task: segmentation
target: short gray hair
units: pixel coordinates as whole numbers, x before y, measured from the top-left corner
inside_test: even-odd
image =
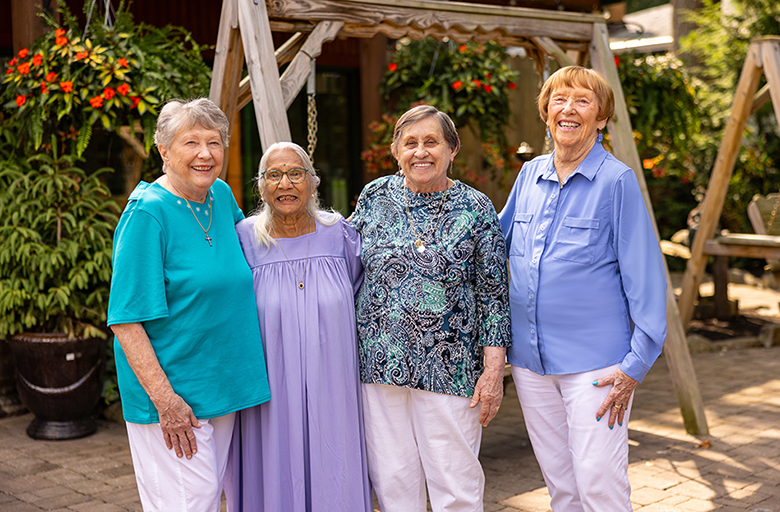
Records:
[[[272,154],[278,151],[290,150],[295,152],[310,175],[313,186],[313,192],[306,205],[307,214],[316,219],[322,224],[327,226],[335,224],[342,216],[333,210],[324,210],[320,207],[317,189],[321,181],[306,151],[297,144],[290,142],[277,142],[268,147],[261,159],[257,176],[257,185],[261,195],[265,188],[265,181],[262,176],[268,167],[268,162]],[[269,248],[277,243],[270,235],[270,229],[272,225],[272,210],[266,203],[261,201],[253,215],[257,217],[254,227],[255,238],[259,245]]]
[[[154,136],[154,141],[156,145],[169,148],[178,134],[199,125],[208,130],[218,130],[223,147],[227,148],[229,143],[229,122],[226,116],[218,106],[206,97],[188,100],[173,99],[167,102],[161,110],[157,120],[156,130]]]
[[[460,146],[460,139],[456,128],[450,117],[445,113],[440,111],[434,107],[429,105],[420,105],[410,109],[399,117],[394,129],[392,145],[395,146],[400,139],[405,129],[410,126],[424,119],[431,117],[435,117],[438,121],[443,135],[451,150],[454,151]]]

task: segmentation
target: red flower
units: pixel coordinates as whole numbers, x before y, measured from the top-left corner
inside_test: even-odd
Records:
[[[22,48],[18,53],[19,58],[26,58],[27,54],[28,56],[29,50],[26,48]]]
[[[18,95],[16,98],[16,103],[18,107],[19,107],[23,106],[26,102],[26,96],[22,95]]]
[[[106,100],[110,100],[115,96],[116,92],[113,88],[107,87],[106,87],[103,92],[103,96]]]
[[[126,68],[128,67],[128,63],[126,59],[125,58],[121,58],[117,61],[119,65]]]
[[[78,60],[82,60],[88,56],[88,54],[85,50],[84,52],[77,52],[75,56],[75,59]]]
[[[510,82],[509,81],[508,86],[510,90],[515,90],[517,86],[516,85],[514,82]]]
[[[41,81],[40,87],[41,89],[41,93],[44,94],[48,94],[48,90],[47,90],[45,81]]]
[[[32,65],[37,66],[41,65],[43,58],[42,54],[37,54],[35,55],[34,55],[31,62],[32,62]]]
[[[20,64],[17,68],[20,74],[25,75],[23,74],[28,74],[30,71],[30,65],[29,61],[24,63]]]
[[[6,72],[6,75],[11,74],[13,72],[13,68],[11,67],[9,67]]]
[[[476,87],[481,87],[481,83],[478,79],[474,79],[472,80]]]
[[[463,82],[461,81],[455,81],[452,85],[453,89],[457,91],[458,90],[463,86]]]
[[[467,46],[464,44],[460,46],[459,49],[460,52],[465,52],[467,50]]]
[[[97,108],[102,107],[103,103],[103,98],[99,95],[94,97],[89,100],[90,104],[93,108]]]
[[[131,108],[136,108],[140,101],[140,97],[138,96],[130,96],[130,98],[132,101]]]
[[[11,59],[8,64],[9,66],[13,66],[17,64],[18,60],[18,59],[14,57],[14,58]]]
[[[392,63],[388,64],[388,69],[390,72],[394,72],[396,71],[398,67],[397,63]]]
[[[65,30],[60,29],[56,29],[55,35],[56,33],[55,44],[59,46],[64,46],[66,45],[68,41],[66,37],[64,36],[65,32]]]
[[[483,88],[484,88],[485,92],[490,93],[492,92],[492,86],[489,84],[485,84]]]
[[[73,86],[72,82],[70,81],[62,81],[64,82],[60,82],[60,86],[64,92],[69,93],[67,92],[72,92]]]
[[[616,68],[618,65],[619,67],[620,61],[620,57],[618,55],[614,55],[614,60]]]
[[[486,79],[490,79],[492,75],[490,75],[492,74],[488,72],[486,75]]]
[[[66,30],[60,28],[55,30],[55,36],[58,37],[64,36],[64,35],[66,32]]]
[[[124,83],[122,84],[116,88],[116,91],[123,96],[126,96],[128,93],[130,88],[128,84]]]
[[[45,80],[49,82],[54,82],[57,78],[58,75],[55,72],[51,71],[47,73],[45,77]]]

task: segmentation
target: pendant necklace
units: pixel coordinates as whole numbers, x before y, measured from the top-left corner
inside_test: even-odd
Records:
[[[287,256],[283,246],[280,240],[276,235],[275,228],[272,226],[273,233],[280,247],[287,262],[290,266],[298,281],[298,285],[297,285],[300,290],[304,290],[304,284],[303,279],[305,275],[308,265],[309,257],[309,252],[311,237],[313,230],[309,234],[307,245],[307,250],[303,274],[299,277],[293,265]]]
[[[208,233],[211,227],[214,214],[213,205],[213,201],[210,189],[207,193],[209,200],[209,208],[211,212],[209,216],[209,224],[207,228],[204,228],[190,204],[186,197],[182,194],[169,178],[168,182],[174,189],[182,199],[184,199],[189,209],[200,227],[205,235],[205,239],[208,243],[211,248],[212,246],[212,239]]]
[[[406,212],[408,219],[412,229],[412,233],[415,238],[414,244],[418,253],[424,253],[426,249],[424,239],[429,239],[433,234],[434,227],[438,224],[443,208],[444,203],[448,194],[448,188],[443,192],[440,203],[437,215],[430,223],[422,235],[418,235],[409,207],[407,195],[407,188],[404,184],[404,196]]]

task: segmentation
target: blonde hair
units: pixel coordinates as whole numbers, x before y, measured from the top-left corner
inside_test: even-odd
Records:
[[[271,145],[264,153],[260,161],[258,173],[256,178],[258,190],[261,194],[265,189],[265,181],[262,176],[267,169],[270,156],[277,151],[291,150],[295,152],[311,178],[312,188],[312,194],[306,204],[306,210],[310,217],[315,219],[325,226],[329,226],[338,222],[341,217],[339,213],[332,210],[325,210],[320,207],[317,189],[321,181],[314,167],[305,150],[293,142],[279,142]],[[257,218],[254,227],[255,238],[259,245],[269,248],[278,242],[270,235],[273,218],[273,209],[261,200],[252,216]]]
[[[565,87],[581,87],[591,90],[595,95],[599,106],[598,121],[608,120],[613,116],[615,100],[612,88],[606,80],[596,71],[579,66],[567,66],[553,73],[544,84],[537,99],[539,113],[542,120],[547,124],[549,100],[555,90]]]

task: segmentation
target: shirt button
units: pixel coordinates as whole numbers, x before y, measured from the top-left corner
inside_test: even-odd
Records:
[[[545,227],[545,225],[541,225],[540,228],[541,231],[544,231]]]
[[[533,294],[529,294],[529,299],[533,299],[534,295]]]
[[[537,262],[536,258],[535,260],[534,258],[532,261],[533,264],[536,264]]]
[[[535,332],[534,328],[533,330],[532,328],[530,331],[531,334],[534,334]]]

